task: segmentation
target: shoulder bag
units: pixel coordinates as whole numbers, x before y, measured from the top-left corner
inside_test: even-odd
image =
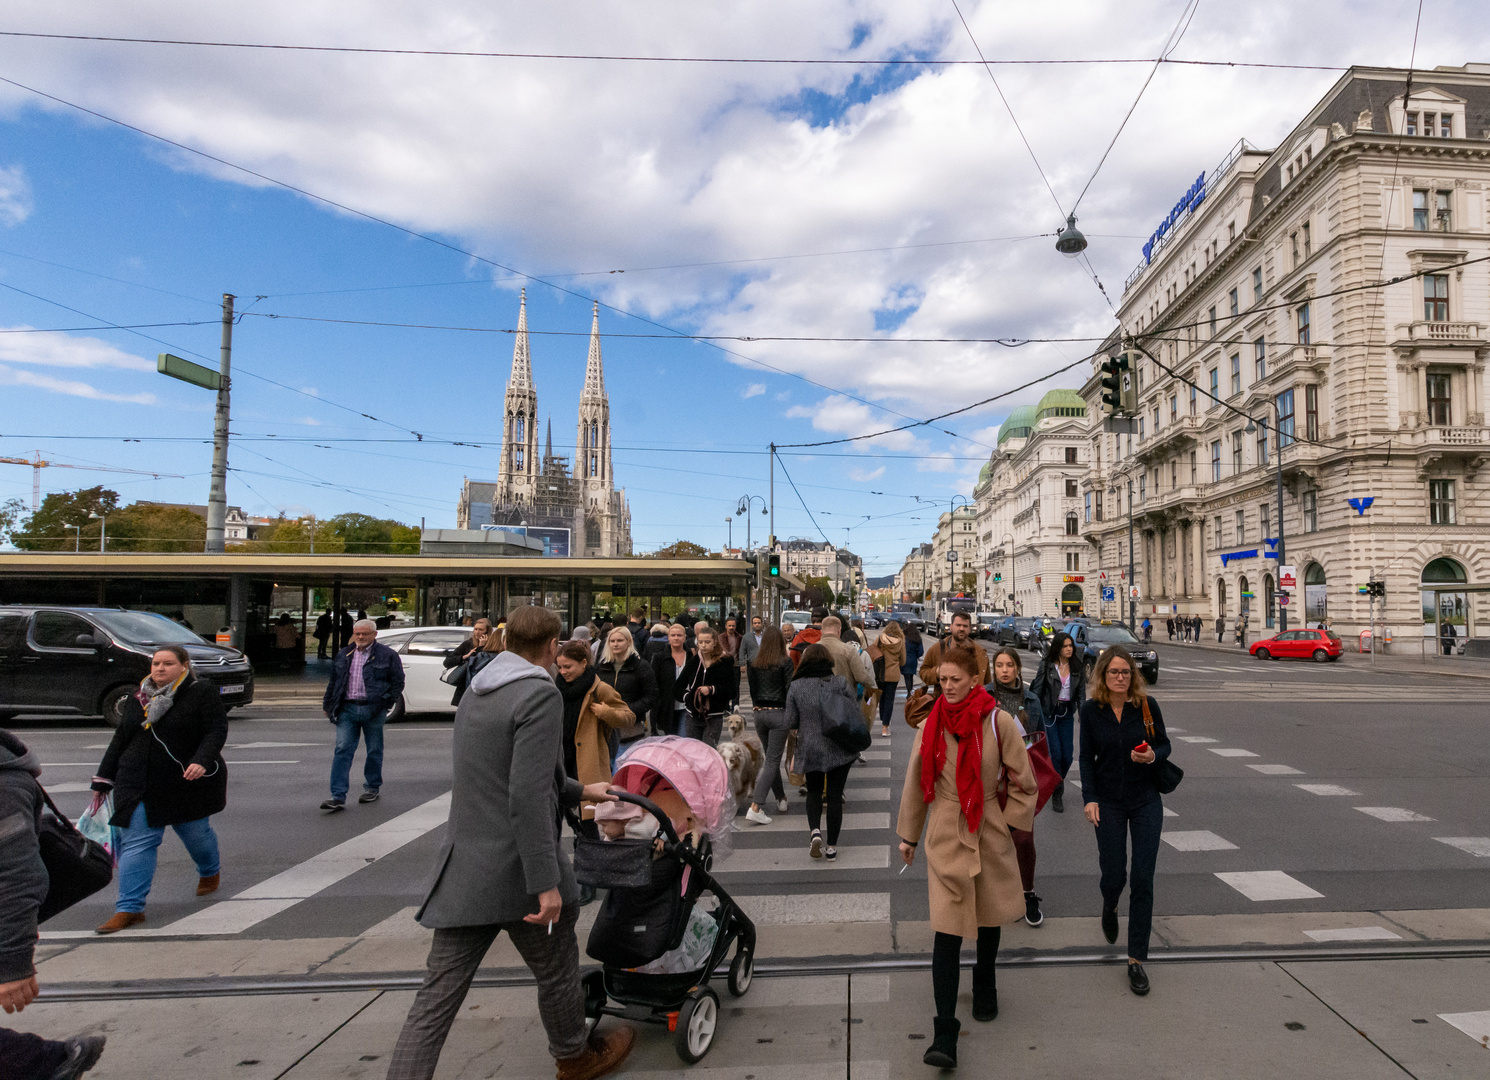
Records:
[[[1175,790],[1184,777],[1184,772],[1180,767],[1167,758],[1155,760],[1152,767],[1152,776],[1156,789],[1162,794],[1169,794]],[[1155,731],[1147,698],[1142,701],[1143,716],[1147,738],[1152,741],[1155,737]]]
[[[846,695],[835,692],[830,682],[823,705],[822,735],[842,749],[854,753],[861,753],[872,745],[872,736],[855,700]]]
[[[41,856],[49,877],[48,892],[38,912],[38,922],[42,922],[106,887],[113,878],[113,858],[102,845],[83,836],[66,815],[59,810],[44,789],[38,784],[48,811],[43,813],[38,823],[38,837]]]
[[[923,686],[911,691],[903,708],[904,719],[911,728],[920,728],[929,716],[937,695],[936,692]]]

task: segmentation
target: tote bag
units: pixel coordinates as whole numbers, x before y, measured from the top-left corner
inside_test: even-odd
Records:
[[[48,892],[38,912],[38,922],[42,922],[106,887],[113,878],[113,857],[102,845],[83,836],[66,815],[61,812],[42,787],[42,795],[49,813],[43,813],[38,825],[38,837],[41,856],[49,876]]]

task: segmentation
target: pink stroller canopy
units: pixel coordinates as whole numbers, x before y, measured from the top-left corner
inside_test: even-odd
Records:
[[[722,837],[727,851],[729,834],[737,808],[729,784],[728,770],[719,752],[702,741],[677,736],[666,735],[639,739],[619,760],[610,786],[644,796],[652,785],[654,777],[660,777],[673,787],[688,805],[715,843],[717,855]]]

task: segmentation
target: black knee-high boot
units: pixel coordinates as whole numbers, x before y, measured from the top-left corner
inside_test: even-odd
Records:
[[[992,1021],[998,1014],[995,962],[1001,938],[1001,927],[980,927],[977,942],[977,958],[973,973],[973,1018],[978,1021]]]
[[[944,1069],[955,1068],[957,1063],[957,1046],[960,1024],[955,1015],[958,992],[960,957],[962,937],[938,932],[934,937],[932,960],[933,989],[937,1012],[934,1022],[934,1038],[922,1058],[925,1064]]]

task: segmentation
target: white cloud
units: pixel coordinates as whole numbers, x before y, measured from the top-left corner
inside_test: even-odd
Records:
[[[323,421],[310,416],[305,416],[296,419],[293,422],[300,425],[316,427],[323,426]]]
[[[8,227],[14,227],[26,221],[34,211],[34,201],[31,186],[21,166],[4,167],[0,165],[0,223]]]
[[[854,436],[865,435],[895,426],[894,421],[886,421],[880,413],[863,403],[835,394],[810,406],[800,405],[787,409],[785,416],[795,418],[810,418],[815,430],[836,435]],[[859,449],[884,448],[908,451],[916,446],[916,439],[909,431],[901,431],[850,444]]]
[[[46,375],[26,370],[19,370],[0,365],[0,384],[28,387],[66,395],[94,400],[147,405],[157,404],[156,396],[150,393],[120,394],[104,392],[85,382],[59,379]]]
[[[0,361],[17,364],[77,368],[115,368],[140,372],[156,372],[156,363],[122,351],[109,343],[96,338],[71,336],[66,334],[45,332],[0,333]],[[26,331],[31,328],[22,326],[2,329]]]
[[[765,394],[767,389],[765,384],[761,383],[754,383],[747,386],[741,394],[742,399],[748,399]]]
[[[849,476],[853,481],[863,483],[869,482],[877,479],[883,476],[886,472],[886,466],[881,466],[872,470],[868,470],[861,468],[852,468],[849,472]]]

